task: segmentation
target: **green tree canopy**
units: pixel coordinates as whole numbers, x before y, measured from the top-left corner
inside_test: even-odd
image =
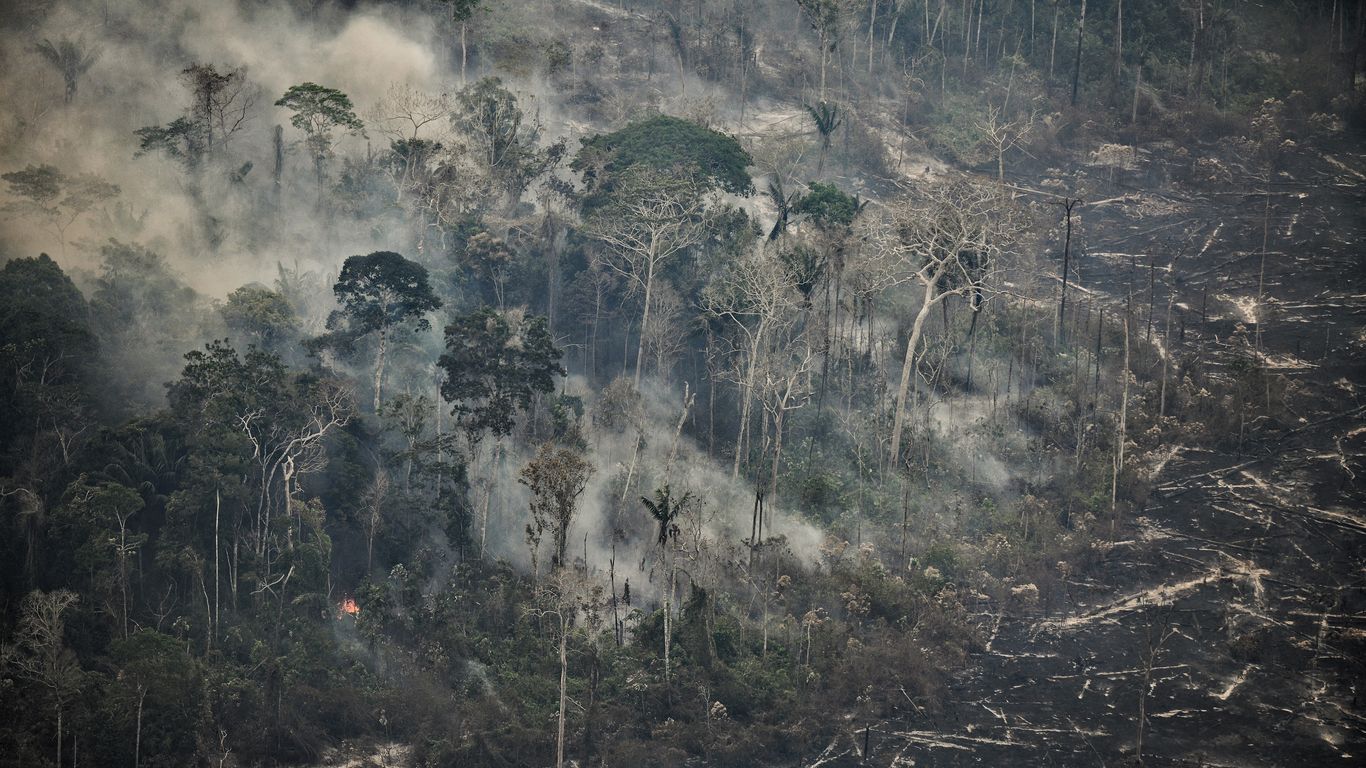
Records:
[[[613,133],[601,134],[585,139],[570,166],[583,176],[589,195],[584,204],[586,208],[594,208],[604,203],[614,193],[617,182],[629,169],[643,169],[695,177],[703,189],[713,188],[743,196],[752,195],[754,188],[748,169],[753,160],[735,138],[689,121],[665,115],[658,115],[633,123]]]
[[[255,283],[239,287],[230,294],[220,310],[229,329],[240,334],[251,343],[264,348],[268,348],[289,333],[293,325],[294,311],[286,298],[280,293],[259,284]]]
[[[382,403],[382,389],[388,339],[391,331],[408,323],[415,332],[431,328],[425,313],[439,309],[443,304],[431,289],[426,268],[394,252],[381,251],[348,257],[333,288],[342,309],[332,313],[326,324],[331,333],[316,341],[316,345],[350,353],[356,340],[372,333],[377,335],[376,363],[374,373],[374,407],[377,411]]]
[[[832,230],[851,225],[863,205],[857,197],[845,193],[832,184],[812,182],[807,193],[801,196],[792,207],[792,214],[804,216],[822,230]]]
[[[83,368],[94,348],[94,341],[89,324],[88,308],[84,297],[56,262],[45,253],[35,258],[19,258],[6,262],[0,269],[0,350],[23,369],[39,363],[45,368],[49,381],[59,381]],[[7,366],[0,375],[18,374]]]
[[[54,261],[44,254],[34,258],[13,259],[0,268],[0,467],[6,466],[8,456],[24,437],[33,435],[37,421],[46,422],[74,420],[86,398],[83,388],[86,373],[91,367],[97,346],[90,327],[88,306],[80,292]]]
[[[414,330],[424,330],[431,326],[424,314],[442,307],[442,301],[432,292],[426,268],[394,252],[378,251],[363,256],[355,255],[346,260],[333,290],[342,306],[343,316],[353,329],[365,333],[382,330],[412,320]],[[335,316],[331,323],[342,319]]]
[[[554,391],[555,377],[566,373],[559,361],[563,352],[555,346],[544,317],[511,317],[486,307],[470,314],[457,317],[445,330],[447,352],[440,357],[439,364],[446,376],[440,388],[443,398],[453,404],[453,411],[473,434],[488,430],[499,436],[511,434],[517,409],[529,407],[535,394]]]
[[[350,98],[342,91],[308,82],[292,86],[274,105],[288,109],[293,113],[290,119],[291,125],[305,134],[305,142],[313,156],[318,182],[322,185],[324,163],[331,154],[334,141],[334,131],[341,129],[356,135],[364,136],[364,124],[356,114]]]

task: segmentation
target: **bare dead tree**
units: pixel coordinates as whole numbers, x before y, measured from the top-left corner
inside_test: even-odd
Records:
[[[1150,618],[1145,627],[1145,646],[1142,653],[1143,680],[1139,693],[1137,728],[1135,744],[1135,759],[1141,766],[1142,762],[1143,741],[1147,723],[1147,702],[1153,686],[1152,674],[1167,642],[1179,632],[1178,626],[1169,624],[1168,610],[1159,610],[1158,615]]]
[[[1001,108],[989,106],[985,119],[977,121],[977,126],[984,136],[984,142],[991,150],[996,160],[998,175],[998,182],[1004,183],[1004,156],[1025,141],[1033,131],[1036,115],[1033,111],[1025,119],[1009,119]]]
[[[185,68],[179,77],[192,94],[192,102],[186,113],[197,127],[204,154],[211,156],[218,150],[225,149],[234,135],[244,129],[260,94],[259,87],[246,78],[246,68],[220,69],[211,64],[195,63]]]
[[[441,136],[442,131],[436,131],[435,126],[445,125],[451,114],[453,103],[448,93],[432,94],[405,83],[393,83],[379,100],[375,102],[365,115],[365,119],[376,133],[394,140],[417,140],[434,133],[438,140]]]
[[[62,765],[62,731],[65,706],[78,692],[84,675],[75,654],[65,643],[63,614],[78,602],[80,596],[68,590],[57,590],[50,592],[35,590],[23,598],[16,647],[6,647],[0,656],[8,656],[10,663],[22,677],[52,692],[56,728],[56,757],[58,766]]]
[[[374,541],[383,521],[383,514],[390,486],[389,475],[380,467],[375,473],[373,478],[362,497],[362,507],[366,513],[367,549],[367,574],[373,570],[373,549]]]
[[[275,508],[281,505],[286,516],[292,516],[292,498],[300,475],[319,470],[324,466],[323,440],[332,431],[346,425],[355,411],[351,391],[336,383],[324,383],[318,387],[294,419],[287,421],[271,417],[262,410],[253,410],[238,415],[236,424],[254,450],[252,458],[258,474],[257,533],[256,547],[258,556],[265,554],[269,539],[270,519]]]
[[[776,338],[795,325],[801,301],[800,295],[788,281],[774,251],[765,249],[755,251],[736,262],[723,277],[707,289],[702,298],[703,309],[712,316],[729,321],[734,367],[731,376],[740,390],[740,423],[731,477],[738,477],[754,401],[758,389],[761,366]]]
[[[1016,229],[1011,202],[998,191],[966,181],[949,181],[912,192],[889,207],[881,221],[875,222],[868,235],[883,257],[883,274],[880,281],[887,287],[909,284],[920,289],[920,306],[912,322],[898,384],[891,439],[890,466],[897,465],[911,379],[926,321],[933,309],[951,296],[965,296],[975,303],[994,290],[1004,266],[1001,258]]]
[[[642,293],[642,310],[633,383],[639,388],[657,281],[664,266],[688,248],[700,242],[706,234],[707,199],[690,180],[666,177],[656,172],[630,173],[613,201],[590,215],[584,224],[587,232],[609,246],[605,266],[626,278],[634,293]]]
[[[776,501],[778,481],[781,465],[785,419],[787,413],[802,408],[810,402],[814,392],[810,384],[817,354],[808,344],[792,343],[779,346],[762,367],[763,372],[764,406],[772,421],[774,432],[774,444],[770,475],[769,499]]]

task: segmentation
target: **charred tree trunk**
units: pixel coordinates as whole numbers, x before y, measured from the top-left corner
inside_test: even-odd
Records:
[[[1082,49],[1086,11],[1086,0],[1082,0],[1078,25],[1077,42],[1074,63],[1074,69],[1072,81],[1071,97],[1070,102],[1073,107],[1077,104],[1079,88],[1079,82],[1082,54]]]

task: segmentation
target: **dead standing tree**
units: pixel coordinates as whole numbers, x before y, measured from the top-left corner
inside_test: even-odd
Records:
[[[1004,185],[1004,158],[1007,153],[1024,143],[1033,131],[1036,118],[1036,114],[1032,112],[1025,119],[1009,119],[1002,108],[988,107],[985,120],[977,121],[977,127],[984,137],[983,142],[990,150],[996,160],[998,182]]]
[[[69,590],[57,590],[47,593],[35,590],[24,598],[21,608],[22,613],[16,635],[17,648],[0,647],[0,660],[9,655],[10,663],[20,676],[48,690],[52,695],[56,727],[56,757],[58,766],[62,766],[62,741],[63,715],[67,703],[78,695],[84,675],[75,654],[65,643],[63,614],[78,602],[79,596]]]
[[[1057,317],[1054,334],[1060,346],[1065,332],[1065,317],[1068,281],[1070,265],[1070,248],[1073,230],[1073,211],[1076,206],[1083,204],[1083,200],[1065,197],[1061,204],[1065,210],[1066,224],[1063,260],[1061,275],[1061,287]]]
[[[740,421],[731,477],[738,477],[755,397],[758,390],[761,367],[776,339],[796,323],[802,297],[788,281],[782,265],[770,250],[756,252],[735,263],[724,277],[708,289],[701,300],[705,311],[716,317],[729,320],[733,327],[731,342],[734,346],[736,382],[740,391]]]
[[[572,632],[588,646],[595,647],[604,627],[600,612],[605,603],[600,586],[592,585],[583,573],[562,568],[555,571],[551,578],[537,587],[535,604],[526,614],[539,620],[553,619],[559,669],[558,684],[558,707],[556,721],[556,768],[565,766],[566,730],[569,700],[568,687],[569,641]],[[591,730],[592,707],[590,703],[588,726]]]
[[[912,374],[925,324],[933,309],[951,296],[968,296],[977,307],[995,287],[1003,268],[1001,256],[1016,227],[1012,204],[1000,191],[966,181],[948,181],[917,191],[890,206],[882,223],[873,232],[874,244],[882,251],[884,274],[879,282],[889,287],[909,283],[922,289],[920,306],[912,321],[897,390],[888,465],[897,466]]]
[[[324,382],[317,386],[290,419],[274,418],[263,409],[250,410],[237,416],[238,427],[253,450],[252,460],[258,473],[259,489],[256,529],[257,556],[267,555],[272,512],[280,504],[288,520],[293,518],[293,497],[300,476],[321,469],[325,464],[324,437],[349,423],[354,411],[353,399],[349,390],[338,384]],[[292,522],[287,547],[293,548]]]
[[[655,304],[654,293],[663,268],[672,259],[702,240],[707,232],[706,211],[707,197],[693,180],[666,176],[658,172],[642,171],[629,174],[613,201],[596,210],[585,222],[585,230],[608,246],[608,258],[603,260],[606,266],[626,278],[633,291],[643,294],[634,377],[635,386],[640,386],[646,340],[650,332],[651,308]]]
[[[786,413],[800,409],[809,403],[814,393],[810,383],[817,354],[811,347],[795,341],[777,348],[763,367],[764,408],[771,418],[774,432],[773,453],[770,474],[769,500],[776,501],[778,482],[781,464]]]

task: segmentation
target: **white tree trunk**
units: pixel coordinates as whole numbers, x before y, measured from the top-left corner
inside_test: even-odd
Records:
[[[376,358],[376,364],[373,378],[374,394],[374,410],[378,412],[382,403],[382,387],[387,347],[387,329],[381,327],[379,331],[378,348]]]
[[[1127,412],[1129,399],[1130,333],[1129,327],[1130,320],[1127,311],[1124,318],[1124,353],[1123,368],[1121,372],[1123,379],[1122,397],[1117,439],[1117,451],[1113,466],[1111,508],[1113,513],[1116,506],[1118,476],[1124,465],[1127,424]]]
[[[559,648],[560,675],[559,690],[559,703],[557,732],[556,768],[563,768],[564,762],[566,719],[567,691],[567,637],[569,625],[567,617],[561,613],[561,632]]]
[[[634,383],[638,391],[641,383],[643,352],[646,336],[649,328],[650,308],[652,297],[654,271],[656,260],[653,252],[647,256],[647,269],[644,282],[644,304],[638,338],[638,343],[634,374]]]
[[[915,351],[922,333],[924,324],[933,306],[941,300],[942,296],[937,294],[936,289],[939,275],[937,273],[925,283],[924,298],[921,308],[915,318],[908,341],[900,378],[894,416],[893,429],[889,454],[891,467],[895,467],[899,461],[900,445],[904,424],[906,405],[910,382],[915,360]]]

